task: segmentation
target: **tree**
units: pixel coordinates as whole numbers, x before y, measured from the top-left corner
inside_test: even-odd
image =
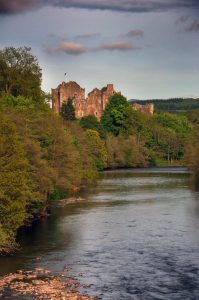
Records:
[[[116,137],[111,134],[107,135],[106,143],[106,147],[108,155],[108,167],[112,168],[119,167],[128,167],[147,166],[147,159],[146,150],[143,145],[142,143],[138,143],[136,137],[134,136],[125,137],[123,136],[118,136]]]
[[[186,146],[185,158],[184,159],[186,166],[193,170],[195,178],[195,182],[198,189],[199,185],[199,130],[198,130],[199,128],[196,128],[192,134],[189,138],[189,139]]]
[[[97,119],[94,115],[89,115],[81,118],[79,123],[81,127],[85,130],[90,129],[97,131],[100,135],[101,138],[104,138],[105,136],[105,134],[104,129],[102,125]]]
[[[6,110],[11,108],[15,109],[19,111],[28,110],[30,111],[35,108],[35,102],[31,100],[33,99],[22,97],[24,96],[19,96],[15,97],[12,95],[2,95],[4,96],[0,97],[0,110],[2,110],[6,111]]]
[[[177,133],[182,135],[183,136],[187,134],[192,130],[192,126],[188,119],[185,116],[168,113],[162,113],[155,115],[154,119],[162,126],[162,127],[171,129],[175,131]]]
[[[16,130],[14,123],[2,114],[0,116],[0,251],[8,251],[9,247],[15,245],[15,237],[17,230],[23,223],[27,216],[26,207],[30,199],[31,192],[29,188],[29,177],[28,170],[29,166],[25,154],[22,143]]]
[[[72,99],[68,99],[67,103],[63,103],[61,109],[61,115],[65,120],[69,120],[71,121],[76,119],[75,116],[75,111],[72,101]]]
[[[103,126],[107,132],[111,132],[112,134],[116,136],[120,134],[128,134],[129,127],[128,124],[127,120],[129,117],[132,111],[131,105],[128,103],[126,98],[120,94],[115,94],[110,98],[109,102],[106,107],[102,116],[101,121]]]
[[[23,96],[27,98],[31,98],[36,101],[43,100],[43,94],[41,88],[41,81],[42,75],[41,70],[39,66],[37,58],[31,53],[31,48],[27,47],[21,47],[17,48],[11,47],[7,47],[0,51],[0,92],[8,95],[19,96]]]
[[[101,139],[99,133],[96,131],[91,129],[87,129],[85,133],[86,136],[89,142],[90,149],[91,155],[92,155],[96,166],[98,170],[102,170],[107,167],[107,152],[104,141]]]

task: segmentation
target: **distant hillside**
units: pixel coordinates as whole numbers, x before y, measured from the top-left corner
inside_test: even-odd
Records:
[[[141,100],[137,100],[133,99],[129,100],[129,102],[134,103],[145,104],[150,103],[154,103],[156,112],[165,111],[178,112],[196,109],[199,109],[199,98],[195,99],[191,98],[186,99],[182,98],[172,98],[170,99],[161,99]]]

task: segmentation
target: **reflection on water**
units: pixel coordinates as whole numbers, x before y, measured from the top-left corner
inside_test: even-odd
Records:
[[[82,272],[86,275],[80,281],[94,284],[88,292],[94,295],[101,295],[103,299],[144,299],[181,299],[198,299],[199,289],[199,192],[192,190],[189,184],[189,175],[184,168],[158,168],[156,169],[142,169],[111,171],[104,172],[97,186],[91,189],[84,195],[88,200],[88,204],[73,204],[63,209],[56,209],[50,217],[21,232],[19,238],[23,247],[22,251],[13,257],[5,257],[0,260],[0,274],[5,274],[20,268],[32,268],[40,266],[56,271],[62,270],[64,265],[71,265],[75,274]],[[42,257],[41,261],[37,262],[36,257]]]

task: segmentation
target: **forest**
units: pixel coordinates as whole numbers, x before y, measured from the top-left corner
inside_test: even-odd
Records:
[[[38,60],[32,53],[30,48],[26,47],[17,48],[9,47],[0,51],[0,252],[10,253],[17,248],[16,239],[17,232],[20,227],[30,223],[36,218],[45,216],[51,206],[58,200],[82,190],[95,183],[101,171],[108,168],[124,168],[158,166],[176,166],[187,165],[199,178],[199,110],[190,110],[183,114],[177,114],[165,112],[156,113],[150,117],[132,109],[131,105],[123,95],[116,94],[110,98],[100,122],[93,116],[86,116],[79,120],[76,119],[71,99],[62,109],[59,116],[51,111],[49,104],[50,96],[42,91],[41,87],[42,79],[42,72]]]

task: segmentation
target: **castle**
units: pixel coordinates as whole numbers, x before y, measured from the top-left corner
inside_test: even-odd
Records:
[[[75,109],[76,118],[78,119],[90,115],[95,115],[99,121],[107,103],[110,97],[116,93],[114,89],[113,84],[109,84],[105,87],[100,90],[96,88],[94,89],[85,97],[85,89],[80,87],[76,82],[72,81],[60,84],[56,89],[52,89],[52,110],[58,114],[63,103],[67,103],[68,99],[73,99],[73,105]]]
[[[114,95],[116,92],[114,89],[113,84],[107,84],[107,86],[102,88],[101,90],[97,88],[93,89],[86,97],[85,94],[85,89],[80,87],[80,85],[73,81],[69,82],[64,82],[57,87],[56,89],[52,89],[52,109],[55,113],[59,113],[62,106],[65,102],[66,104],[69,99],[72,99],[75,112],[76,118],[79,119],[85,116],[91,115],[95,115],[99,121],[108,102],[110,97]],[[148,115],[153,115],[154,111],[154,104],[150,104],[142,105],[136,103],[132,104],[132,109],[138,110]]]

